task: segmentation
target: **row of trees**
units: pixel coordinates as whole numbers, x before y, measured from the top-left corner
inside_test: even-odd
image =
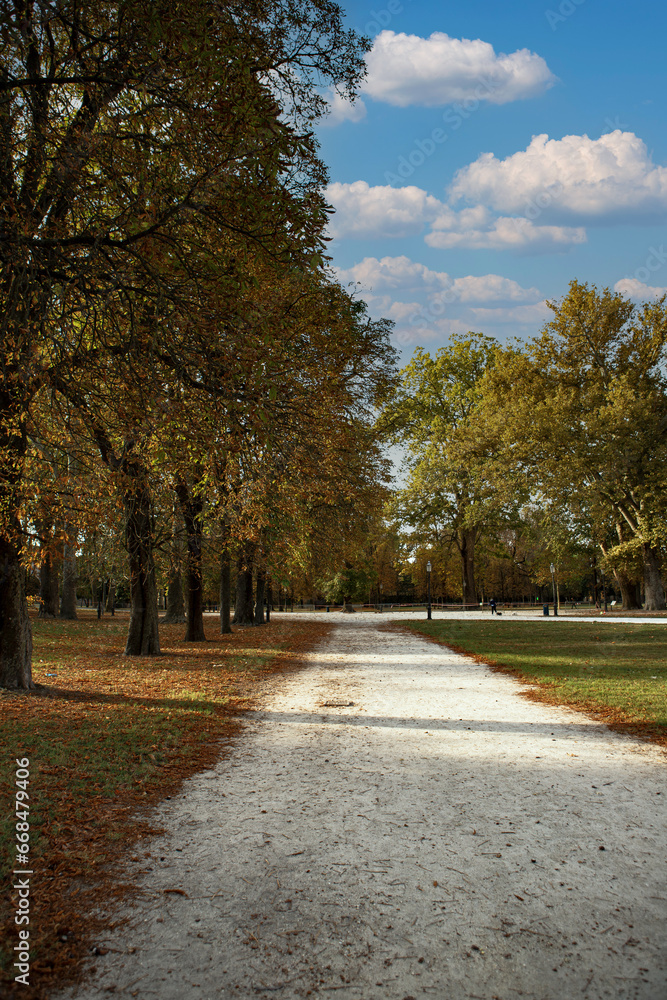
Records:
[[[393,498],[393,514],[412,529],[412,548],[440,554],[441,563],[453,548],[459,555],[462,600],[475,604],[481,595],[475,567],[476,554],[482,545],[486,559],[493,548],[519,572],[514,591],[529,583],[547,583],[544,564],[553,561],[574,581],[583,556],[595,581],[598,565],[613,581],[625,608],[665,609],[665,591],[662,574],[667,538],[667,298],[637,306],[622,296],[573,281],[563,301],[550,304],[554,317],[534,341],[504,346],[481,334],[456,337],[433,357],[419,348],[401,375],[401,388],[384,407],[378,426],[387,438],[406,447],[406,482]]]
[[[58,575],[63,568],[63,613],[74,613],[74,559],[80,546],[115,552],[110,540],[124,534],[131,605],[126,654],[158,654],[155,548],[174,555],[171,591],[177,594],[179,537],[183,534],[189,640],[202,639],[203,540],[213,537],[219,552],[223,631],[228,629],[230,560],[238,560],[237,618],[252,618],[249,585],[282,560],[331,559],[376,503],[384,466],[371,434],[372,409],[395,375],[387,322],[373,322],[327,271],[323,235],[329,211],[321,195],[327,172],[318,156],[311,124],[324,112],[323,85],[354,97],[368,42],[343,29],[340,9],[328,0],[244,1],[206,0],[9,0],[0,4],[0,440],[0,686],[29,689],[31,680],[31,634],[25,592],[25,562],[39,548],[44,613],[56,612]]]

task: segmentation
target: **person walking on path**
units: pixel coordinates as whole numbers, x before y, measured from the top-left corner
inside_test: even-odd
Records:
[[[491,610],[492,615],[496,614],[496,603],[495,598],[491,598],[490,602],[489,603]]]

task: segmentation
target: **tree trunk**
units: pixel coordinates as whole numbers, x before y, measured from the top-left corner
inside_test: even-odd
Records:
[[[182,519],[178,510],[178,505],[174,503],[172,522],[172,537],[167,592],[166,612],[161,621],[167,623],[182,623],[186,621],[185,603],[184,599],[182,577],[183,550],[182,541]]]
[[[645,610],[650,611],[664,610],[666,608],[665,593],[660,574],[660,562],[658,549],[645,543],[643,547],[644,569]]]
[[[197,642],[206,640],[203,621],[203,582],[202,563],[203,509],[204,505],[201,493],[194,495],[183,478],[177,476],[175,482],[175,491],[180,504],[187,536],[187,623],[184,641]]]
[[[264,602],[266,578],[266,571],[262,566],[257,568],[255,612],[254,620],[256,625],[264,624]]]
[[[39,574],[40,578],[40,601],[39,618],[53,618],[57,616],[59,611],[59,568],[53,554],[53,550],[49,538],[42,541],[42,548]]]
[[[60,617],[69,620],[77,620],[76,598],[77,580],[77,572],[75,548],[66,541],[63,547],[63,582],[60,609]]]
[[[126,525],[126,540],[129,559],[130,579],[131,613],[125,655],[132,656],[160,655],[158,620],[157,592],[153,554],[153,531],[150,496],[146,483],[140,479],[132,489],[128,489],[125,495]]]
[[[162,619],[162,623],[182,623],[186,621],[185,606],[182,583],[182,576],[180,567],[173,567],[169,577],[167,591],[166,612]]]
[[[619,587],[622,598],[622,610],[635,610],[641,608],[641,604],[638,599],[637,589],[637,584],[628,573],[620,569],[613,569],[614,577]]]
[[[266,623],[270,622],[271,617],[272,605],[272,596],[273,598],[271,578],[269,576],[267,579],[266,592],[267,590],[266,616]]]
[[[246,543],[239,552],[236,586],[235,612],[233,620],[233,624],[254,624],[254,607],[252,577],[253,559],[255,547],[254,543]]]
[[[115,613],[115,601],[116,585],[113,579],[110,579],[109,586],[106,603],[106,610],[111,613],[112,617]]]
[[[347,613],[355,613],[355,610],[351,602],[351,595],[343,596],[343,603],[342,612]]]
[[[476,536],[476,531],[468,529],[461,532],[458,544],[461,557],[463,589],[463,604],[477,603],[476,592],[476,586],[474,570],[474,559]]]
[[[32,636],[25,590],[25,574],[20,562],[20,554],[16,547],[8,538],[0,536],[0,687],[25,690],[34,689],[31,672]]]
[[[231,592],[231,562],[227,527],[223,524],[223,545],[221,553],[220,576],[220,630],[221,634],[228,634],[232,632],[230,618]]]
[[[23,500],[22,487],[27,440],[25,412],[28,400],[22,396],[23,383],[16,361],[16,355],[11,351],[4,361],[0,383],[0,648],[0,687],[12,689],[29,690],[34,688],[31,671],[32,635],[25,590],[25,574],[21,562],[22,531],[19,516]],[[7,320],[16,304],[3,297],[2,322]],[[17,301],[26,302],[25,294],[29,289],[16,287]],[[10,340],[23,324],[14,318],[15,325]]]

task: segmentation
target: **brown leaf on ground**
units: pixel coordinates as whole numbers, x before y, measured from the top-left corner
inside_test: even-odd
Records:
[[[34,680],[41,686],[32,694],[0,691],[0,748],[6,765],[0,792],[1,815],[13,816],[13,761],[18,756],[30,757],[31,888],[30,935],[30,987],[14,983],[10,956],[19,931],[14,922],[16,899],[9,895],[0,901],[0,937],[4,945],[4,967],[0,974],[0,994],[8,1000],[46,1000],[52,989],[80,979],[86,957],[94,953],[95,944],[112,925],[114,905],[134,891],[131,856],[145,860],[149,837],[162,832],[151,823],[151,809],[160,801],[174,796],[185,779],[214,765],[241,730],[243,713],[255,706],[269,677],[301,668],[304,654],[329,633],[332,625],[300,617],[275,619],[260,628],[239,629],[223,636],[206,620],[209,642],[184,643],[182,625],[161,626],[162,656],[153,658],[126,658],[122,654],[127,619],[122,613],[98,621],[95,613],[80,612],[76,623],[32,620],[35,636]],[[1,858],[5,873],[13,870],[12,838],[4,843]]]

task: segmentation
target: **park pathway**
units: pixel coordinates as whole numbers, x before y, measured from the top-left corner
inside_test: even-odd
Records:
[[[176,799],[162,803],[155,820],[167,830],[135,864],[143,893],[130,909],[130,925],[102,943],[111,951],[95,960],[97,970],[87,984],[58,997],[101,998],[110,994],[164,1000],[329,997],[339,1000],[517,1000],[667,999],[666,755],[658,749],[617,735],[579,713],[522,699],[518,683],[417,636],[389,629],[374,615],[337,616],[333,634],[311,654],[306,670],[280,679],[217,767],[188,781]]]

